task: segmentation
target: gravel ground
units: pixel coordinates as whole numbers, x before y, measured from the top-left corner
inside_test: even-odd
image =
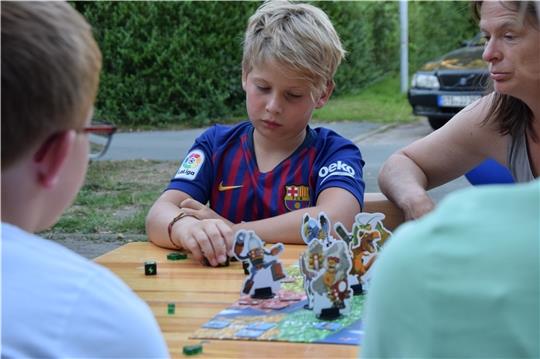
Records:
[[[93,259],[106,253],[120,246],[131,242],[142,241],[147,241],[146,235],[130,235],[123,238],[105,234],[98,235],[94,234],[81,235],[83,234],[59,234],[55,233],[54,238],[47,238],[60,244],[89,259]]]

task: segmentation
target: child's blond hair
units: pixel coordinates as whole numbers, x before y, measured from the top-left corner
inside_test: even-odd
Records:
[[[328,84],[332,84],[335,73],[345,54],[339,37],[327,15],[320,9],[309,4],[293,3],[286,1],[267,1],[250,17],[245,34],[242,67],[243,77],[247,76],[254,66],[259,66],[269,60],[273,60],[298,74],[299,78],[308,80],[311,84],[313,94],[321,93]]]

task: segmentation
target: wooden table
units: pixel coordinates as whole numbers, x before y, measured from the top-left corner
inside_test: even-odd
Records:
[[[146,242],[133,242],[125,245],[95,259],[99,263],[110,269],[125,281],[151,308],[165,337],[170,353],[174,357],[185,357],[182,353],[183,346],[201,342],[189,338],[200,326],[238,299],[240,295],[240,289],[245,277],[240,262],[234,262],[228,267],[214,268],[204,267],[190,259],[178,261],[168,261],[166,257],[171,250],[160,248]],[[195,357],[236,358],[355,358],[358,354],[359,346],[319,344],[304,344],[280,342],[245,341],[227,340],[210,340],[203,345],[203,354]],[[300,254],[306,247],[302,245],[286,245],[284,253],[279,257],[286,267],[297,262]],[[155,260],[157,264],[157,276],[144,276],[144,261]],[[167,314],[167,303],[176,303],[176,311],[174,315]]]

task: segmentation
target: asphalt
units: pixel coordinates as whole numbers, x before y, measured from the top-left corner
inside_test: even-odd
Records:
[[[115,134],[108,151],[102,160],[122,160],[137,159],[160,160],[182,160],[196,137],[200,135],[207,128],[200,128],[198,129],[193,129],[174,131],[152,131],[119,133]],[[332,129],[343,136],[355,141],[364,135],[376,132],[385,127],[379,124],[364,122],[336,122],[320,124],[316,123],[311,124],[312,127],[324,126]]]
[[[380,168],[385,159],[398,149],[432,132],[425,118],[413,123],[402,125],[382,125],[377,123],[348,121],[324,123],[311,123],[312,127],[324,126],[333,130],[352,141],[359,146],[364,160],[366,164],[364,168],[364,177],[367,192],[380,192],[377,182],[377,176]],[[172,131],[152,131],[119,133],[115,134],[109,149],[105,156],[100,160],[123,160],[138,159],[182,161],[194,141],[206,128]],[[468,184],[466,180],[460,179],[457,185],[444,186],[431,192],[436,202],[450,191]]]
[[[312,127],[324,126],[332,129],[343,136],[350,139],[360,148],[365,164],[363,173],[366,186],[366,192],[379,192],[377,177],[380,168],[385,159],[396,150],[432,132],[426,120],[422,119],[416,122],[402,125],[384,125],[366,122],[338,122],[319,124],[313,122]],[[205,128],[176,131],[155,131],[120,133],[115,134],[108,152],[101,160],[127,160],[136,159],[181,161],[191,146],[196,137],[203,132]],[[95,238],[89,235],[83,238],[79,234],[78,238],[71,236],[54,239],[58,242],[88,258],[94,258],[130,241],[146,241],[146,236],[131,236],[127,238]],[[429,192],[437,203],[447,194],[461,188],[470,186],[466,180],[462,177]]]

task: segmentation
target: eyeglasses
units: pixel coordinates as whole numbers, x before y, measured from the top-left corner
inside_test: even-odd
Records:
[[[106,152],[111,142],[113,134],[117,131],[117,127],[111,124],[100,122],[92,121],[91,125],[87,126],[77,132],[81,132],[89,134],[90,151],[89,156],[90,159],[93,160],[97,159],[103,156]]]

